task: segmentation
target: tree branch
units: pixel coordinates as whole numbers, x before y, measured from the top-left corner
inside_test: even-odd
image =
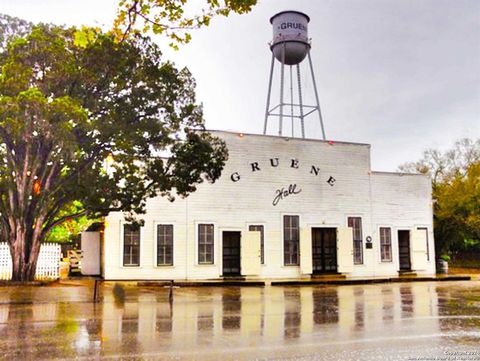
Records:
[[[128,17],[128,23],[127,27],[124,32],[120,41],[121,42],[123,42],[127,37],[130,32],[131,29],[133,24],[135,23],[135,18],[137,13],[136,9],[139,2],[139,0],[135,0],[132,5],[127,11]],[[132,17],[132,12],[135,15],[133,16]]]
[[[52,228],[64,222],[69,219],[72,219],[80,217],[86,215],[87,211],[85,210],[83,210],[83,211],[65,216],[64,216],[60,218],[55,221],[45,225],[43,228],[43,233],[45,233]]]

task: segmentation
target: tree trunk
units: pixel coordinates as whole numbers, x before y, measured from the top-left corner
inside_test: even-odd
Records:
[[[35,279],[36,267],[40,249],[40,240],[38,236],[27,239],[27,233],[20,231],[11,236],[10,250],[12,261],[12,281],[25,282],[33,281]]]

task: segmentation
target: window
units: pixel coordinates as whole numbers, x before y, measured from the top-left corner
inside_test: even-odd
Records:
[[[157,266],[164,266],[173,265],[173,225],[157,225]]]
[[[284,265],[299,265],[299,216],[290,216],[286,215],[284,218]]]
[[[418,227],[417,229],[425,232],[426,248],[427,257],[427,261],[430,261],[429,249],[428,234],[428,228],[426,227]]]
[[[249,231],[259,231],[261,234],[261,264],[264,264],[264,226],[262,225],[250,225],[249,227]]]
[[[213,264],[214,238],[214,224],[198,224],[198,264]]]
[[[124,226],[123,241],[124,245],[123,256],[123,266],[139,266],[140,250],[140,227],[135,225],[125,224]]]
[[[392,260],[392,251],[391,232],[391,228],[385,227],[380,227],[380,241],[381,261],[384,262],[391,262]]]
[[[363,264],[363,255],[362,226],[362,222],[361,217],[348,217],[348,227],[351,227],[353,230],[353,250],[354,264]]]

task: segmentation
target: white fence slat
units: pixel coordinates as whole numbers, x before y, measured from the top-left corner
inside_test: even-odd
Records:
[[[40,280],[49,279],[59,279],[59,269],[61,254],[61,248],[60,244],[52,243],[42,243],[37,264],[35,278]],[[5,242],[0,242],[0,280],[10,280],[12,276],[12,262],[8,244]]]

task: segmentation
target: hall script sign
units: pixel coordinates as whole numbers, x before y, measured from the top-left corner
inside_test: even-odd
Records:
[[[302,190],[295,184],[291,184],[275,191],[275,195],[272,204],[275,206],[283,199],[291,195],[299,194]],[[251,172],[257,172],[263,170],[263,164],[261,167],[259,162],[250,162]],[[289,164],[291,168],[297,169],[301,166],[299,160],[294,158],[290,160]],[[319,176],[320,172],[320,168],[314,165],[311,165],[309,173],[315,176]],[[278,167],[280,163],[279,158],[269,158],[270,166],[274,168]],[[230,177],[232,182],[237,182],[241,180],[241,175],[237,172],[233,172]],[[329,176],[329,177],[326,181],[330,186],[334,186],[336,180],[333,176]]]
[[[287,187],[289,188],[283,187],[281,188],[276,190],[276,194],[272,202],[273,206],[276,206],[279,202],[281,200],[291,195],[295,195],[300,193],[302,190],[298,188],[297,190],[297,184],[291,184]]]

